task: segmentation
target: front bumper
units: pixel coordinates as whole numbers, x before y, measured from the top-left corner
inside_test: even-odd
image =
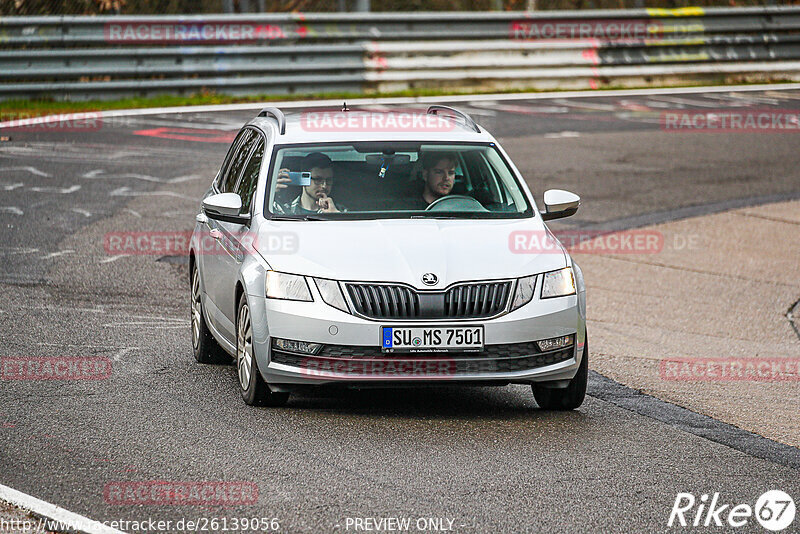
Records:
[[[579,366],[585,340],[585,318],[580,314],[577,295],[541,300],[537,298],[519,309],[496,318],[485,320],[437,321],[412,321],[372,320],[354,316],[327,305],[316,294],[314,302],[299,302],[275,300],[249,294],[255,355],[264,379],[273,385],[320,385],[334,383],[384,383],[388,385],[406,382],[467,382],[528,383],[542,381],[563,381],[573,378]],[[470,325],[484,325],[485,347],[483,352],[457,353],[381,353],[380,326],[419,326]],[[270,342],[273,337],[324,344],[323,348],[317,355],[305,355],[275,350]],[[561,336],[575,334],[575,345],[558,351],[541,352],[533,341]]]

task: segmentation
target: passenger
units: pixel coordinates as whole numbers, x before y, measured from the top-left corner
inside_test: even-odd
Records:
[[[304,186],[300,195],[283,207],[283,211],[288,214],[338,213],[348,211],[342,206],[337,207],[333,199],[330,195],[334,181],[334,174],[331,160],[325,153],[315,152],[303,157],[300,172],[311,172],[311,182],[309,186]],[[284,168],[279,170],[277,177],[276,190],[286,189],[291,182],[289,176],[290,169]]]

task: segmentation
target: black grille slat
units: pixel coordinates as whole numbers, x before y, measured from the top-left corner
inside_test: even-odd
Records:
[[[497,286],[496,284],[488,284],[487,287],[487,291],[486,295],[484,299],[484,306],[482,310],[482,314],[486,314],[494,309],[492,304],[496,290]]]
[[[387,286],[387,292],[390,299],[390,313],[392,317],[398,317],[402,316],[402,312],[400,308],[400,299],[398,293],[397,288],[393,286]]]
[[[380,308],[378,307],[378,303],[374,288],[367,286],[363,288],[366,296],[367,296],[369,304],[370,314],[376,316],[380,315]]]
[[[476,310],[479,285],[469,285],[468,300],[469,310],[467,313],[468,316],[473,316],[476,314]]]
[[[409,316],[408,300],[407,297],[406,292],[403,287],[397,288],[399,301],[399,308],[400,312],[399,315]]]
[[[396,294],[394,286],[387,286],[386,289],[389,302],[389,312],[392,317],[399,317],[398,300],[399,300]]]
[[[360,292],[360,288],[357,286],[346,286],[349,294],[354,305],[355,310],[360,313],[366,313],[365,305],[361,297]]]
[[[369,303],[367,301],[366,296],[361,288],[357,286],[353,286],[353,293],[355,293],[357,299],[360,306],[360,312],[364,314],[370,313],[369,307]]]
[[[386,293],[386,288],[383,286],[377,286],[377,292],[383,317],[391,316],[391,312],[389,306],[388,297]]]
[[[403,293],[399,287],[390,286],[389,291],[392,295],[392,312],[395,317],[402,317],[405,313],[400,303],[401,299],[400,295]]]
[[[445,315],[450,316],[452,312],[451,313],[452,305],[452,292],[448,291],[445,295]]]
[[[370,314],[370,315],[374,314],[374,309],[372,299],[367,290],[363,288],[359,287],[359,291],[363,298],[365,305],[365,313]]]
[[[506,288],[504,284],[498,287],[498,290],[492,302],[492,308],[495,310],[500,309],[501,305],[505,300],[505,296]]]
[[[358,286],[347,286],[354,304],[356,311],[363,313],[367,313],[366,303],[363,298],[361,290]]]
[[[408,302],[408,310],[406,313],[408,317],[415,317],[419,315],[419,311],[416,305],[416,295],[413,294],[410,289],[404,287],[399,290],[406,294],[406,299]]]
[[[511,284],[507,283],[502,286],[501,291],[501,297],[498,301],[498,305],[497,307],[498,311],[505,307],[507,300],[509,297],[510,288]]]
[[[483,304],[481,310],[481,315],[486,315],[491,309],[491,301],[489,297],[490,293],[495,286],[494,284],[485,284],[485,290],[482,299]]]
[[[389,292],[387,287],[383,286],[379,286],[380,291],[379,292],[383,305],[385,309],[385,317],[391,317],[392,315],[391,300],[391,296]]]

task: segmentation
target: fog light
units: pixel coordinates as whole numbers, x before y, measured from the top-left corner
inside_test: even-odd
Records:
[[[573,345],[573,335],[563,336],[537,341],[540,351],[544,352],[556,350]]]
[[[273,348],[283,351],[308,354],[316,354],[321,349],[322,344],[275,338],[273,341]]]

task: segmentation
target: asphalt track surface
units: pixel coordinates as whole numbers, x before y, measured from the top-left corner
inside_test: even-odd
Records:
[[[348,518],[412,518],[440,518],[456,532],[663,532],[678,492],[720,494],[721,503],[753,505],[761,493],[774,488],[800,496],[800,452],[638,394],[595,373],[585,405],[573,413],[539,411],[528,387],[322,391],[293,396],[286,408],[250,408],[239,399],[232,366],[199,366],[191,356],[186,267],[178,260],[156,256],[112,256],[102,248],[106,232],[190,230],[200,197],[218,168],[234,132],[253,115],[252,111],[147,116],[107,122],[95,131],[60,129],[10,132],[11,141],[0,143],[0,356],[106,356],[114,362],[110,379],[97,381],[0,381],[0,483],[100,521],[253,517],[278,519],[282,532],[356,532]],[[659,97],[605,97],[495,102],[479,99],[462,106],[499,138],[538,196],[552,186],[575,191],[584,199],[580,212],[564,224],[583,227],[630,227],[751,203],[800,197],[799,133],[665,131],[658,122],[663,110],[800,109],[800,90]],[[208,505],[118,504],[103,494],[109,484],[145,481],[241,481],[258,486],[257,504]],[[764,532],[755,519],[738,531]]]

